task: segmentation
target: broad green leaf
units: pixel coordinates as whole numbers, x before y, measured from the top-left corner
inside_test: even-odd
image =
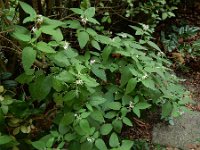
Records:
[[[41,150],[46,148],[46,143],[42,141],[34,141],[36,142],[32,142],[32,146],[38,150]]]
[[[120,145],[119,140],[117,134],[113,132],[111,135],[109,140],[109,144],[112,148],[117,147]]]
[[[48,53],[56,53],[56,51],[50,46],[46,43],[41,41],[42,42],[38,42],[36,45],[37,49],[43,52]]]
[[[80,122],[80,126],[83,131],[87,134],[91,133],[90,132],[90,127],[89,122],[85,119],[81,119]]]
[[[81,149],[79,150],[93,150],[93,143],[91,142],[83,142],[85,143],[81,143]]]
[[[64,23],[66,23],[68,28],[75,29],[79,29],[81,26],[80,22],[76,20],[68,20]]]
[[[140,102],[138,103],[134,106],[138,109],[146,109],[152,106],[151,105],[151,104],[144,102]]]
[[[95,142],[95,146],[100,150],[107,150],[107,148],[105,142],[101,139],[97,139]]]
[[[128,82],[126,88],[125,94],[128,94],[132,92],[135,88],[137,84],[137,79],[135,78],[131,78]]]
[[[155,84],[152,78],[147,78],[143,80],[142,79],[142,83],[144,86],[153,90],[156,90],[155,85]]]
[[[75,78],[72,74],[67,71],[63,71],[55,77],[57,79],[63,82],[69,83],[73,83],[75,80]]]
[[[148,49],[140,44],[136,43],[132,43],[131,46],[133,48],[141,50],[146,50]]]
[[[5,135],[1,135],[3,136],[0,136],[0,145],[8,144],[10,142],[14,140],[9,136]]]
[[[97,65],[93,65],[92,68],[92,72],[98,77],[104,81],[108,80],[107,79],[106,74],[104,69],[99,68],[99,66]]]
[[[112,124],[114,129],[117,133],[121,133],[121,132],[123,125],[122,121],[118,119],[117,119],[113,121]]]
[[[63,100],[65,102],[67,102],[75,98],[77,93],[75,90],[72,90],[68,92],[64,95]]]
[[[114,118],[116,115],[117,117],[117,115],[115,111],[110,111],[106,113],[104,117],[110,119]]]
[[[86,32],[84,31],[82,31],[78,33],[78,40],[80,48],[83,49],[85,47],[89,40],[89,34]]]
[[[31,40],[31,36],[30,31],[25,28],[25,27],[17,25],[16,25],[12,28],[14,28],[14,30],[11,34],[11,36],[21,41],[28,42]]]
[[[22,84],[29,83],[33,80],[34,76],[32,75],[28,75],[24,73],[23,73],[19,75],[15,80],[20,83]]]
[[[121,150],[131,150],[133,146],[134,142],[129,140],[124,140],[122,141],[122,145],[120,149]]]
[[[84,13],[87,18],[91,18],[94,17],[95,13],[95,7],[91,7],[87,9],[86,9]]]
[[[159,47],[153,42],[151,41],[146,42],[153,48],[159,51],[161,51]]]
[[[101,136],[102,135],[107,135],[111,132],[113,128],[112,125],[107,123],[108,124],[103,124],[100,129]]]
[[[126,83],[130,80],[132,76],[131,72],[130,72],[128,67],[123,67],[121,71],[120,69],[121,74],[120,85],[120,87],[124,87],[122,86],[126,85]]]
[[[69,142],[75,139],[76,138],[76,134],[74,133],[67,133],[69,134],[65,134],[64,139],[68,142]]]
[[[166,117],[170,116],[171,113],[173,108],[173,106],[169,101],[167,102],[166,103],[162,105],[162,117]]]
[[[140,119],[141,114],[139,109],[136,107],[135,108],[134,106],[133,111]]]
[[[85,75],[81,75],[80,77],[82,81],[83,80],[88,87],[97,87],[99,84],[96,82],[97,81],[89,76]]]
[[[129,126],[133,126],[133,124],[132,124],[131,120],[126,117],[122,117],[124,118],[122,119],[123,123]]]
[[[36,51],[32,49],[34,48],[31,47],[25,47],[22,52],[22,63],[25,71],[28,71],[31,67],[36,59]]]
[[[36,100],[41,100],[45,99],[50,92],[51,90],[52,84],[51,80],[52,81],[51,77],[50,76],[44,77],[46,76],[41,76],[37,78],[36,79],[33,83],[32,82],[29,86],[29,90],[32,97],[33,98]]]
[[[168,17],[168,13],[167,12],[163,12],[162,15],[162,20],[164,20]]]
[[[100,96],[92,96],[90,99],[89,103],[93,106],[97,106],[104,103],[106,100],[106,99]]]
[[[106,106],[111,109],[114,110],[120,110],[121,108],[121,103],[119,102],[110,102],[109,104],[108,102]]]
[[[36,17],[37,14],[36,13],[34,9],[29,5],[28,4],[21,1],[19,1],[19,3],[22,8],[25,12],[31,16]]]
[[[73,122],[75,119],[74,114],[70,112],[69,112],[65,114],[64,115],[61,120],[59,124],[59,132],[60,132],[63,134],[67,132],[65,131],[68,125],[70,125],[72,122],[73,124]]]
[[[103,123],[105,121],[103,115],[101,111],[97,110],[94,111],[90,114],[91,118],[101,123]]]
[[[51,138],[50,137],[46,143],[46,147],[51,148],[53,146],[55,139],[56,138],[52,137]]]
[[[103,62],[106,63],[109,58],[110,55],[113,49],[111,46],[106,46],[103,50],[102,54]]]
[[[91,43],[92,46],[98,50],[101,50],[101,48],[98,42],[94,40],[92,40]]]

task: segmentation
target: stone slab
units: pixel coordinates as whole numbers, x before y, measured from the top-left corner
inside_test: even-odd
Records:
[[[200,142],[197,140],[200,139],[200,112],[190,112],[192,113],[187,113],[178,118],[177,117],[174,121],[175,125],[168,125],[158,124],[154,126],[152,136],[152,141],[154,144],[158,144],[162,145],[175,147],[180,148],[184,150],[189,150],[191,146],[191,145],[200,144]]]

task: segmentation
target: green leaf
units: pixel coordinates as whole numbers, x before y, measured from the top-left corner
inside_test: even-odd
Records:
[[[107,80],[106,74],[104,69],[99,68],[99,66],[97,65],[92,65],[92,72],[98,77],[104,81],[108,81]]]
[[[162,117],[166,117],[170,116],[171,113],[173,108],[173,106],[169,101],[167,102],[164,104],[163,103],[162,110]]]
[[[109,104],[108,102],[106,106],[111,109],[114,110],[120,110],[121,108],[121,103],[119,102],[110,102]]]
[[[146,109],[152,106],[151,105],[151,104],[144,102],[140,102],[138,103],[134,106],[138,109]]]
[[[122,117],[124,118],[122,119],[123,123],[129,126],[133,126],[133,124],[132,124],[131,120],[126,117]]]
[[[142,79],[142,83],[144,86],[153,90],[156,90],[155,85],[155,84],[152,78],[147,78],[143,80]]]
[[[121,132],[123,125],[121,120],[117,119],[113,121],[112,124],[114,129],[117,133],[121,133]]]
[[[67,24],[67,27],[73,29],[77,29],[81,28],[81,25],[79,21],[75,20],[68,20],[64,22]]]
[[[111,53],[113,49],[111,46],[106,46],[103,50],[102,55],[103,61],[105,64],[108,60]]]
[[[38,150],[41,150],[46,148],[46,143],[42,141],[34,141],[36,142],[32,142],[32,146]]]
[[[44,77],[46,76],[41,76],[37,78],[36,78],[35,82],[31,83],[29,86],[29,90],[32,97],[33,98],[37,100],[41,100],[45,99],[50,92],[51,90],[52,84],[51,80],[52,81],[51,77],[50,76]]]
[[[111,135],[109,140],[109,144],[112,148],[117,147],[120,145],[119,140],[117,134],[113,132]]]
[[[19,3],[23,10],[31,16],[36,17],[37,14],[33,8],[29,5],[28,4],[21,1],[19,1]]]
[[[89,122],[85,119],[81,119],[80,122],[80,126],[83,131],[87,134],[91,133],[90,132],[90,127]]]
[[[80,48],[83,49],[85,47],[89,40],[89,34],[87,32],[83,31],[81,32],[79,32],[78,35],[78,40]]]
[[[101,111],[97,110],[94,111],[90,114],[91,118],[101,123],[103,123],[105,121],[103,115]]]
[[[159,51],[161,51],[159,47],[153,42],[151,41],[146,42],[153,48]]]
[[[122,145],[120,149],[121,150],[131,150],[131,149],[133,146],[134,142],[129,140],[124,140],[122,141]]]
[[[69,112],[65,114],[64,115],[61,120],[59,124],[59,132],[63,134],[65,134],[67,130],[66,130],[71,123],[73,123],[73,122],[75,119],[74,114],[70,112]]]
[[[63,100],[65,102],[67,102],[75,98],[77,93],[76,92],[75,90],[72,90],[68,92],[64,95]]]
[[[14,140],[9,136],[5,135],[4,135],[2,136],[0,136],[0,145],[8,144],[10,142]]]
[[[98,50],[101,50],[101,48],[98,42],[94,40],[92,40],[91,43],[92,46]]]
[[[125,93],[126,95],[132,92],[135,88],[137,84],[137,79],[135,78],[131,78],[128,82],[127,84]]]
[[[12,28],[14,28],[14,30],[11,34],[11,36],[21,41],[28,42],[31,40],[31,36],[30,31],[25,28],[25,27],[17,25],[16,25]]]
[[[25,47],[22,52],[22,63],[25,71],[27,72],[33,64],[36,59],[36,51],[32,49],[34,48],[31,47]]]
[[[95,146],[100,150],[107,150],[107,148],[105,142],[101,139],[97,139],[95,142]]]
[[[95,13],[95,7],[91,7],[87,9],[86,9],[84,13],[87,18],[91,18],[94,17]]]
[[[38,50],[39,50],[46,53],[56,53],[56,51],[50,46],[46,43],[41,41],[42,42],[38,42],[36,46]]]
[[[133,111],[140,119],[141,114],[139,109],[136,107],[135,108],[134,106]]]
[[[162,15],[162,20],[164,20],[168,17],[168,13],[167,12],[163,12]]]
[[[63,71],[55,77],[57,79],[63,82],[69,83],[73,83],[75,80],[75,78],[72,74],[67,71]]]
[[[113,128],[112,125],[107,123],[108,124],[103,124],[100,129],[101,136],[102,135],[107,135],[111,132]]]
[[[89,103],[93,106],[97,106],[104,103],[106,100],[106,99],[100,96],[92,96],[90,99]]]

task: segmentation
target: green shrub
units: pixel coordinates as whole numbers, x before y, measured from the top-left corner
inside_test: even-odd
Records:
[[[139,27],[133,27],[138,35],[143,36],[139,42],[132,35],[125,33],[120,33],[115,36],[110,37],[99,33],[95,30],[95,26],[100,24],[95,18],[95,7],[90,7],[86,9],[72,8],[70,9],[79,19],[59,21],[37,14],[33,8],[20,1],[20,6],[29,16],[22,22],[34,24],[30,31],[24,26],[15,25],[11,27],[15,30],[10,35],[19,42],[22,50],[21,55],[21,61],[24,72],[16,78],[19,83],[27,87],[22,97],[16,100],[8,97],[1,100],[0,123],[3,125],[7,124],[7,129],[1,131],[0,139],[0,146],[5,149],[10,147],[42,150],[49,149],[91,150],[97,149],[102,150],[112,149],[127,150],[134,146],[135,142],[125,139],[121,139],[120,134],[123,126],[132,126],[134,122],[127,116],[132,115],[140,117],[144,110],[149,110],[154,106],[159,106],[162,110],[161,115],[163,119],[169,120],[182,114],[186,109],[184,105],[190,101],[189,95],[178,83],[179,81],[167,67],[170,63],[166,59],[157,45],[151,41],[151,30],[147,29],[145,25],[141,24],[143,28]],[[66,39],[62,32],[64,30],[73,31],[77,45],[72,43]],[[2,111],[5,104],[7,107],[7,111]]]

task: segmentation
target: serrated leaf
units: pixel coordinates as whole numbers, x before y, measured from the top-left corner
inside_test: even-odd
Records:
[[[152,89],[153,90],[157,89],[155,88],[155,84],[152,78],[147,78],[143,80],[142,79],[142,84],[146,87]]]
[[[48,53],[56,53],[56,51],[50,46],[46,43],[41,41],[42,42],[38,42],[36,45],[37,49],[43,52]]]
[[[131,149],[133,146],[134,142],[129,140],[124,140],[122,141],[122,145],[120,149],[121,150],[131,150]]]
[[[105,142],[101,139],[97,139],[95,142],[95,146],[100,150],[107,150],[107,148]]]
[[[63,133],[63,134],[67,132],[65,131],[68,126],[72,123],[73,123],[73,122],[75,119],[74,114],[70,112],[69,112],[65,114],[64,115],[61,120],[59,124],[59,132]]]
[[[67,102],[75,98],[77,93],[75,90],[72,90],[68,92],[64,95],[63,100],[65,102]]]
[[[118,147],[120,145],[119,140],[117,134],[113,132],[110,137],[109,141],[109,145],[113,148]]]
[[[101,136],[102,135],[107,135],[111,132],[113,128],[112,125],[107,123],[108,124],[103,124],[100,129]]]
[[[19,3],[23,10],[31,16],[36,17],[37,14],[33,8],[29,5],[28,4],[21,1],[19,1]]]
[[[123,123],[129,126],[133,126],[133,124],[132,124],[131,120],[126,117],[122,117],[124,118],[122,119]]]
[[[34,48],[31,47],[25,47],[22,52],[22,63],[25,71],[28,71],[33,64],[36,59],[36,51],[32,49]]]
[[[83,31],[81,32],[79,32],[78,35],[78,40],[80,48],[83,49],[85,47],[89,40],[89,34],[87,32]]]
[[[119,102],[110,102],[109,104],[108,102],[106,106],[111,109],[114,110],[120,110],[121,108],[121,103]]]
[[[132,92],[135,88],[137,84],[137,79],[136,78],[132,78],[128,81],[125,92],[126,95]]]

